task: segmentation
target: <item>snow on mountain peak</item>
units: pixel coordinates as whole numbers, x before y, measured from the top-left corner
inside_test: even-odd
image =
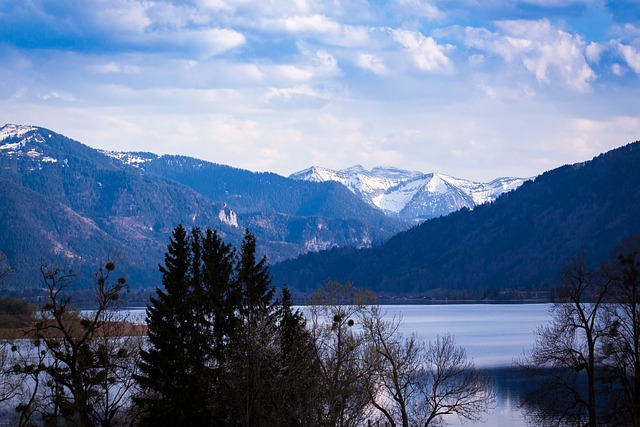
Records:
[[[481,183],[460,179],[437,173],[426,174],[422,172],[405,170],[393,167],[376,167],[369,171],[358,165],[338,171],[315,166],[290,175],[290,178],[317,182],[336,181],[341,183],[366,202],[391,216],[409,220],[422,220],[447,214],[465,207],[472,208],[477,205],[495,200],[499,195],[520,186],[527,179],[513,178],[499,178],[487,183]]]
[[[120,152],[116,151],[98,150],[103,154],[107,156],[117,160],[124,164],[132,166],[139,167],[143,164],[150,161],[158,158],[159,156],[155,154],[151,153],[143,152]]]
[[[19,125],[13,124],[5,124],[0,130],[0,141],[13,137],[19,137],[30,131],[37,130],[37,128],[32,126]]]
[[[8,124],[0,128],[0,141],[4,141],[11,138],[20,138],[29,132],[37,130],[38,128],[32,126],[28,126],[11,124]],[[36,134],[21,139],[17,141],[0,145],[0,151],[16,152],[23,149],[27,142],[34,141],[38,143],[44,142],[44,138],[40,135]]]
[[[0,142],[9,140],[13,141],[0,145],[0,152],[6,155],[29,159],[40,164],[39,168],[44,163],[56,163],[57,159],[45,155],[45,150],[39,145],[45,142],[45,136],[38,132],[39,128],[32,126],[18,125],[12,124],[8,124],[0,128]],[[36,145],[26,145],[30,143],[36,143]]]

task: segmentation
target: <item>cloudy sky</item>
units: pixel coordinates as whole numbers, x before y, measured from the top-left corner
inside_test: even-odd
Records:
[[[187,155],[256,171],[270,171],[286,175],[315,164],[339,170],[357,164],[367,167],[387,165],[426,172],[436,171],[466,179],[489,180],[499,176],[532,176],[563,164],[586,160],[609,149],[640,139],[640,4],[635,0],[99,0],[0,0],[0,122],[43,126],[97,148]]]

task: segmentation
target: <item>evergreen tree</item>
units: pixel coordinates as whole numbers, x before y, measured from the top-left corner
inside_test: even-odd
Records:
[[[281,358],[280,368],[277,379],[277,392],[274,397],[273,406],[278,408],[278,421],[272,425],[286,426],[297,425],[320,425],[318,403],[322,400],[317,397],[321,393],[319,380],[320,376],[320,365],[316,356],[315,345],[309,332],[306,328],[306,320],[300,310],[294,309],[291,293],[286,285],[282,288],[280,304],[276,314],[278,321],[278,327]]]
[[[239,327],[238,310],[242,300],[241,292],[234,278],[234,258],[235,252],[230,244],[223,242],[216,230],[207,229],[203,242],[203,250],[202,257],[203,267],[202,271],[203,275],[202,287],[205,318],[210,330],[212,355],[217,365],[222,364],[225,351]]]
[[[282,344],[283,357],[287,357],[292,350],[298,339],[304,334],[308,334],[305,328],[306,324],[306,320],[299,310],[294,310],[291,291],[285,284],[281,292],[281,300],[277,315],[279,322],[279,326]]]
[[[198,298],[200,314],[199,318],[201,323],[200,329],[206,333],[207,347],[202,353],[202,358],[207,357],[208,372],[206,374],[209,395],[207,405],[215,425],[223,425],[230,419],[229,410],[228,388],[225,384],[227,367],[227,355],[238,333],[239,327],[238,313],[241,301],[241,293],[234,278],[234,256],[235,252],[230,244],[224,243],[215,230],[207,229],[202,241],[202,278],[201,287],[202,297]],[[235,380],[230,376],[229,381]]]
[[[235,292],[239,292],[241,306],[239,308],[240,320],[238,332],[231,342],[231,355],[226,366],[226,386],[228,390],[229,407],[233,412],[232,418],[244,426],[275,425],[274,398],[277,394],[278,377],[282,363],[280,342],[274,308],[274,293],[266,257],[256,260],[256,238],[246,229],[236,267]]]
[[[258,261],[256,261],[256,240],[254,235],[246,228],[241,248],[240,258],[237,267],[237,278],[239,287],[242,293],[242,305],[241,314],[245,322],[249,322],[258,314],[265,314],[270,313],[272,307],[275,290],[271,284],[272,279],[269,271],[269,267],[265,255]]]
[[[183,225],[178,225],[174,230],[165,255],[164,266],[160,266],[163,289],[156,289],[156,297],[152,297],[147,307],[148,348],[142,350],[140,365],[141,374],[136,379],[144,393],[135,400],[146,410],[142,424],[151,425],[202,425],[207,423],[206,406],[206,393],[202,386],[202,362],[199,354],[193,352],[200,343],[200,337],[196,327],[192,304],[194,262],[192,245],[196,244],[194,238],[190,243]]]

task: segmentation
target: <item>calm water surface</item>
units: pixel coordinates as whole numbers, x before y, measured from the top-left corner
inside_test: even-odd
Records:
[[[402,332],[407,335],[415,332],[426,341],[433,340],[439,335],[450,333],[455,337],[457,344],[465,348],[468,357],[473,360],[477,367],[490,369],[509,366],[526,351],[531,350],[534,340],[534,331],[539,327],[547,324],[550,319],[549,312],[550,304],[479,304],[475,305],[414,305],[384,306],[388,315],[402,316],[403,321]],[[446,419],[449,425],[512,427],[522,427],[527,425],[522,414],[516,406],[517,402],[511,400],[510,395],[498,394],[496,408],[486,416],[483,423],[461,423],[455,415]]]
[[[524,350],[529,350],[533,343],[533,331],[548,322],[550,304],[506,304],[502,305],[484,304],[476,305],[414,305],[383,306],[388,315],[400,315],[403,320],[402,332],[408,334],[415,332],[426,341],[433,340],[439,335],[450,333],[455,337],[457,343],[466,349],[468,357],[472,358],[478,367],[495,367],[511,365],[514,358],[521,356]]]
[[[461,305],[396,305],[382,306],[388,316],[401,316],[403,321],[401,331],[407,336],[414,332],[426,341],[434,340],[436,336],[450,333],[455,337],[457,344],[464,347],[469,358],[473,360],[477,367],[490,369],[509,366],[526,351],[530,350],[534,341],[533,331],[549,322],[549,304],[475,304]],[[526,425],[521,412],[515,407],[516,403],[507,395],[499,394],[497,400],[497,406],[492,413],[486,416],[483,423],[473,423],[467,422],[462,425],[469,426],[521,427]],[[132,318],[144,322],[145,310],[131,310],[130,314]],[[456,416],[450,416],[447,420],[448,424],[454,426],[461,424]]]

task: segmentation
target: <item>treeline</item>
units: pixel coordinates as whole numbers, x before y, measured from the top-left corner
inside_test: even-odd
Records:
[[[330,281],[316,292],[305,314],[294,308],[287,287],[277,297],[266,259],[256,257],[256,238],[247,230],[238,251],[221,239],[216,231],[175,227],[161,268],[162,282],[147,307],[144,335],[117,310],[128,282],[115,274],[115,263],[102,264],[95,276],[95,312],[81,312],[73,308],[67,292],[75,280],[73,272],[54,266],[42,266],[41,271],[48,297],[26,335],[29,339],[5,344],[0,353],[3,371],[0,392],[4,418],[17,425],[74,425],[87,426],[134,425],[309,426],[405,425],[433,425],[442,423],[445,414],[457,414],[464,419],[476,420],[492,407],[495,398],[488,379],[476,369],[450,335],[439,336],[435,342],[423,343],[416,335],[404,336],[398,332],[401,320],[387,317],[374,302],[373,295],[349,285]]]
[[[618,248],[612,260],[596,268],[590,267],[583,256],[575,258],[565,270],[557,292],[558,298],[551,311],[552,319],[550,324],[537,330],[534,348],[520,363],[543,384],[528,394],[523,402],[531,408],[529,414],[532,424],[543,426],[640,426],[640,235],[626,239]]]
[[[114,262],[103,263],[95,273],[93,288],[95,310],[82,312],[73,306],[69,292],[78,276],[62,266],[41,265],[46,300],[31,320],[24,318],[31,310],[26,304],[0,299],[0,310],[26,324],[24,338],[0,345],[0,419],[10,425],[88,426],[145,425],[293,426],[442,425],[450,413],[468,420],[479,420],[495,403],[495,391],[487,376],[476,369],[450,334],[425,344],[416,335],[404,336],[399,331],[401,319],[386,317],[371,292],[359,290],[349,283],[329,282],[315,292],[304,313],[294,308],[287,287],[276,295],[266,258],[256,258],[256,238],[247,230],[239,250],[224,242],[215,230],[174,228],[161,268],[162,282],[147,306],[145,326],[133,324],[119,309],[128,281],[117,274]],[[640,426],[640,237],[631,237],[618,247],[612,260],[594,269],[580,256],[564,271],[549,325],[537,330],[535,348],[520,361],[520,368],[534,377],[521,401],[532,426]]]

